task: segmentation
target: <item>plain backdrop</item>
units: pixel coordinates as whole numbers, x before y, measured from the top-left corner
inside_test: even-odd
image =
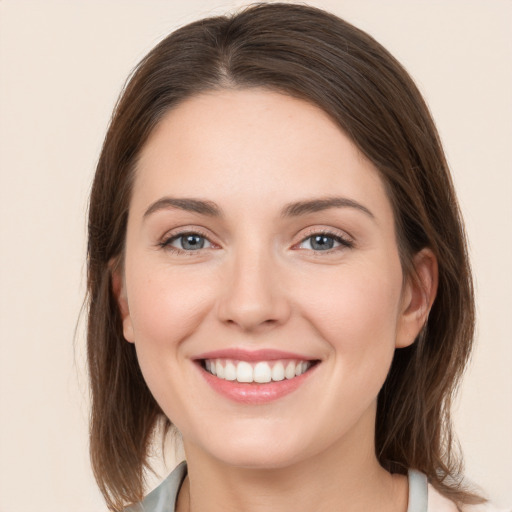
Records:
[[[0,512],[103,512],[105,508],[90,472],[87,442],[88,395],[84,351],[84,322],[77,324],[84,293],[87,195],[109,116],[127,75],[141,57],[171,30],[197,18],[238,8],[243,3],[217,0],[141,1],[46,1],[0,0],[0,252]],[[482,485],[500,506],[512,505],[512,165],[512,2],[508,0],[312,0],[310,4],[326,8],[372,34],[397,57],[413,75],[433,112],[449,159],[468,230],[478,298],[478,333],[476,350],[456,405],[456,427],[466,458],[468,476]]]

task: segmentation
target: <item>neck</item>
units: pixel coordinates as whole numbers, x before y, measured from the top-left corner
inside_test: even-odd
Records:
[[[208,455],[198,447],[184,441],[188,465],[188,476],[183,485],[178,498],[176,512],[237,512],[241,510],[245,512],[309,512],[313,509],[317,512],[359,512],[371,510],[386,512],[407,512],[407,479],[403,476],[390,474],[379,465],[374,448],[373,429],[365,434],[360,428],[349,433],[337,444],[313,456],[280,468],[243,468],[230,466]]]

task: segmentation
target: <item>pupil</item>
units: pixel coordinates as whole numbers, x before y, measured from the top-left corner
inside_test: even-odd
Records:
[[[327,250],[332,248],[334,244],[334,239],[333,241],[332,237],[322,235],[318,235],[313,237],[311,245],[313,249],[318,250]]]
[[[182,237],[182,245],[185,250],[190,250],[199,249],[203,248],[204,244],[204,240],[203,237],[196,235],[187,235]]]

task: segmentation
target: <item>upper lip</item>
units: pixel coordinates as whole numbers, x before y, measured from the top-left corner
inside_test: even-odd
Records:
[[[226,349],[222,349],[206,352],[193,357],[197,360],[214,359],[227,359],[245,361],[268,361],[284,359],[288,359],[306,361],[317,360],[311,357],[300,354],[284,351],[272,349],[267,349],[249,350],[241,348],[230,348]]]

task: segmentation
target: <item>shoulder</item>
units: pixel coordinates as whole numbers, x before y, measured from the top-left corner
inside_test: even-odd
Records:
[[[147,495],[145,499],[141,502],[128,507],[122,512],[175,512],[175,505],[177,496],[182,483],[187,473],[187,467],[186,462],[181,462],[161,484]]]
[[[453,502],[438,492],[432,485],[428,484],[428,512],[512,512],[512,509],[501,509],[497,508],[491,503],[485,503],[477,505],[465,505],[460,511]]]
[[[459,512],[457,506],[450,500],[441,494],[430,484],[428,484],[428,512]]]

